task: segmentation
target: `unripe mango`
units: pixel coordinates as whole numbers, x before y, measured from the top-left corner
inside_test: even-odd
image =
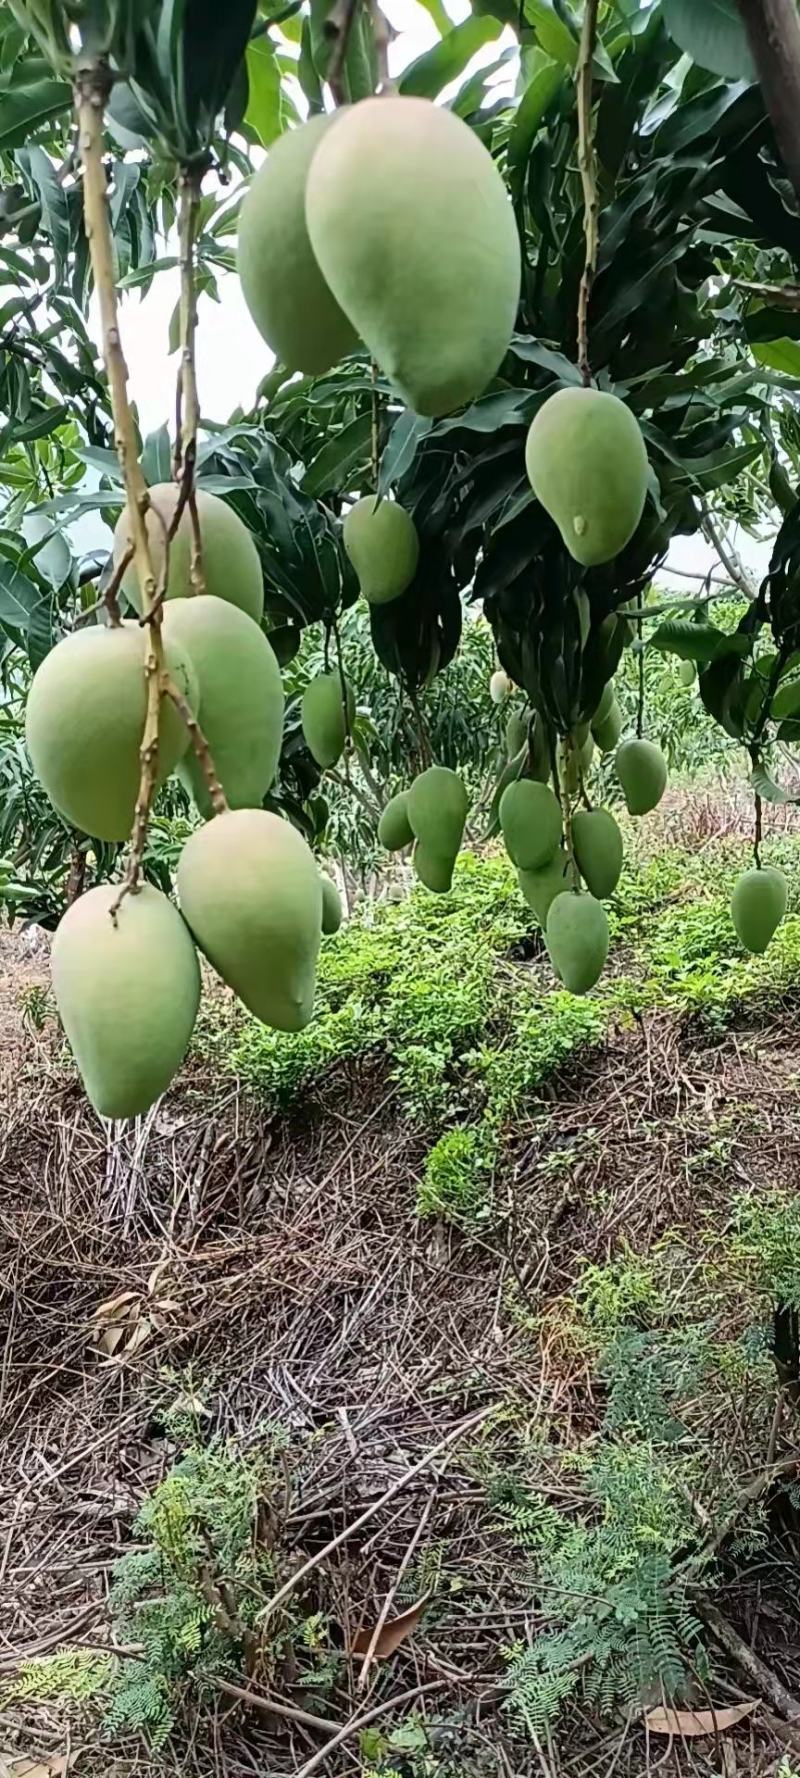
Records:
[[[547,785],[527,779],[519,779],[506,788],[501,799],[499,813],[504,840],[510,857],[521,871],[534,871],[540,869],[554,856],[561,838],[562,825],[561,808],[552,790]]]
[[[322,890],[322,933],[327,936],[335,934],[341,926],[343,918],[343,910],[341,897],[335,883],[324,873],[320,873],[320,879]]]
[[[183,851],[177,868],[177,883],[182,911],[195,939],[219,975],[262,1023],[293,1032],[305,1026],[312,1017],[317,958],[321,940],[323,891],[315,859],[303,838],[291,824],[262,809],[241,809],[217,816],[192,834]]]
[[[781,870],[770,866],[748,868],[736,880],[731,899],[731,916],[737,934],[744,948],[755,954],[764,954],[786,911],[788,891],[787,879]]]
[[[92,626],[67,636],[47,655],[34,676],[26,707],[26,739],[33,767],[54,807],[71,823],[96,838],[111,842],[126,839],[131,829],[140,778],[140,750],[146,714],[147,691],[144,670],[146,638],[138,623],[130,622],[111,628]],[[166,698],[161,702],[158,783],[167,777],[186,750],[189,735],[175,707]],[[196,711],[199,688],[187,653],[175,638],[166,642],[167,665],[173,679]]]
[[[119,884],[104,884],[88,891],[71,905],[56,931],[51,952],[52,983],[59,1013],[89,1099],[101,1117],[126,1118],[142,1114],[167,1089],[188,1048],[199,1004],[200,974],[195,948],[185,923],[169,899],[148,883],[124,898],[113,920],[109,911],[119,894]]]
[[[323,769],[335,766],[343,753],[349,727],[355,714],[355,706],[352,692],[348,684],[343,699],[342,680],[338,669],[315,676],[306,687],[301,701],[301,720],[304,737],[315,761]]]
[[[601,901],[612,894],[619,880],[623,861],[622,835],[614,816],[607,810],[600,808],[588,810],[582,808],[572,816],[572,836],[575,858],[581,874],[592,896]]]
[[[518,880],[521,891],[528,905],[538,920],[541,927],[545,929],[550,908],[556,897],[571,890],[573,886],[568,856],[564,848],[560,847],[547,864],[538,871],[518,871]]]
[[[653,810],[661,800],[667,783],[667,766],[663,754],[655,744],[645,739],[639,738],[626,740],[618,747],[615,757],[615,770],[624,794],[629,813],[633,815],[643,815]]]
[[[586,567],[612,561],[632,538],[641,518],[647,492],[648,462],[643,436],[635,416],[616,396],[594,389],[571,387],[560,390],[545,401],[531,424],[526,445],[526,467],[534,494],[558,526],[570,555]]]
[[[691,660],[681,660],[679,664],[678,673],[679,682],[686,688],[690,688],[694,685],[697,678],[697,668],[695,662]]]
[[[434,765],[417,776],[406,793],[408,820],[415,836],[428,852],[438,857],[454,860],[460,847],[469,806],[466,790],[457,774],[448,768]]]
[[[384,95],[357,103],[329,130],[311,163],[306,190],[306,216],[312,248],[327,283],[375,359],[409,406],[424,415],[440,415],[475,399],[495,375],[508,348],[515,321],[520,289],[520,247],[513,213],[500,172],[478,137],[453,111],[420,98]]]
[[[407,793],[399,792],[389,800],[382,812],[378,823],[377,836],[380,843],[385,849],[391,852],[400,851],[414,842],[414,833],[408,818],[407,805]]]
[[[397,502],[366,495],[357,501],[347,514],[343,526],[343,544],[358,578],[361,593],[370,604],[380,605],[393,601],[406,591],[416,572],[419,556],[419,539],[413,519]]]
[[[271,646],[257,624],[242,611],[220,599],[207,595],[174,601],[165,607],[163,622],[165,639],[181,644],[196,674],[199,694],[198,719],[210,749],[223,790],[232,808],[258,807],[275,776],[283,735],[284,696],[280,671]],[[181,767],[200,812],[208,818],[213,810],[200,766],[192,752]]]
[[[202,570],[206,594],[236,605],[257,623],[261,621],[264,606],[263,577],[258,552],[250,531],[232,507],[220,498],[198,487],[194,492],[202,545]],[[146,516],[151,561],[158,589],[163,569],[166,533],[173,519],[179,495],[178,485],[170,481],[149,488],[150,508]],[[169,566],[166,596],[169,602],[194,595],[190,572],[193,537],[191,513],[185,507],[176,533],[169,546]],[[127,513],[124,509],[114,531],[113,555],[115,563],[119,562],[129,546],[130,527]],[[141,612],[141,596],[135,565],[131,563],[123,577],[122,588],[136,610]]]
[[[501,668],[494,671],[490,677],[489,686],[490,697],[493,703],[498,706],[502,705],[509,696],[511,689],[511,682],[504,670]]]
[[[258,330],[286,370],[316,375],[327,370],[355,347],[357,335],[327,285],[312,250],[305,219],[305,199],[308,170],[322,139],[335,120],[332,116],[319,115],[279,136],[269,149],[268,157],[251,182],[240,211],[238,242],[238,271],[245,300]]]
[[[591,895],[570,893],[558,896],[552,903],[548,914],[545,937],[548,953],[557,975],[569,992],[578,995],[588,992],[597,982],[607,959],[609,940],[608,922],[602,904]]]
[[[448,893],[452,885],[452,881],[457,854],[451,855],[443,855],[432,852],[422,841],[416,840],[411,860],[417,876],[429,890],[435,893]]]
[[[599,749],[603,754],[613,752],[617,746],[622,732],[623,720],[621,708],[615,696],[613,696],[606,713],[601,719],[595,716],[592,723],[592,734]]]
[[[616,700],[614,681],[610,679],[604,687],[599,701],[591,719],[591,728],[603,723],[609,714]]]

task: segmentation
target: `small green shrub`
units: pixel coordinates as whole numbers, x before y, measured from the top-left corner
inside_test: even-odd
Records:
[[[621,1252],[604,1265],[589,1264],[583,1269],[575,1294],[579,1311],[593,1332],[603,1340],[607,1340],[626,1324],[640,1325],[649,1323],[663,1312],[664,1302],[658,1279],[658,1264],[651,1258],[637,1254],[625,1242]]]
[[[417,1187],[416,1206],[419,1217],[441,1216],[460,1224],[468,1224],[487,1220],[491,1213],[491,1174],[494,1158],[492,1135],[488,1125],[472,1128],[455,1128],[445,1133],[427,1156],[423,1176]]]

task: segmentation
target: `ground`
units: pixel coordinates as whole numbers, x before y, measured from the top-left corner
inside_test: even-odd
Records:
[[[335,1059],[283,1107],[257,1086],[246,1032],[225,1068],[207,1030],[175,1092],[133,1127],[103,1128],[87,1109],[48,1010],[28,991],[44,974],[25,960],[20,986],[5,991],[7,1052],[16,1057],[0,1154],[3,1361],[0,1370],[0,1769],[21,1778],[24,1756],[55,1772],[67,1751],[78,1773],[377,1774],[440,1778],[671,1771],[752,1775],[800,1769],[800,1734],[789,1721],[800,1686],[794,1285],[800,1058],[800,919],[795,913],[780,961],[743,982],[704,840],[696,845],[688,890],[637,861],[638,887],[618,913],[619,974],[578,1032],[569,996],[554,1000],[537,936],[503,893],[493,916],[494,984],[481,1029],[448,1050],[443,1136],[410,1110],[404,1068],[384,1040]],[[173,1727],[157,1748],[125,1721],[102,1727],[108,1653],[135,1675],[147,1664],[148,1626],[179,1574],[201,1599],[200,1684],[185,1659],[172,1693]],[[219,1452],[245,1494],[259,1463],[256,1514],[236,1552],[202,1517],[213,1485],[206,1470],[188,1520],[191,1574],[158,1528],[135,1517],[188,1447]],[[573,1019],[550,1068],[525,1076],[500,1116],[497,1084],[518,1066],[513,1024],[502,1018],[527,995],[538,1041],[551,1020]],[[480,1157],[492,1114],[490,1157],[465,1196],[431,1210],[432,1151],[452,1157],[453,1104]],[[682,1739],[689,1718],[645,1719],[674,1679],[695,1712],[759,1700],[735,1729]],[[119,1559],[146,1561],[161,1537],[158,1583],[120,1607]],[[373,1631],[417,1605],[410,1635],[363,1662]],[[51,1655],[80,1650],[79,1680],[57,1687]],[[498,898],[497,878],[478,878],[481,894]],[[364,1720],[328,1751],[335,1729]]]

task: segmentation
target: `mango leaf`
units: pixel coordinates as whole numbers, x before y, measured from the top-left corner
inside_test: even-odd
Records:
[[[452,28],[453,22],[441,0],[418,0],[418,4],[422,5],[441,37],[447,35]]]
[[[765,801],[778,805],[798,804],[800,797],[794,796],[774,781],[763,766],[754,768],[750,776],[750,784],[755,794],[761,797]]]
[[[302,484],[303,492],[314,497],[344,488],[352,469],[368,460],[371,431],[371,415],[366,413],[358,417],[327,441],[307,469]]]
[[[62,279],[70,244],[70,224],[67,197],[58,180],[51,162],[43,149],[35,145],[17,150],[15,158],[26,181],[38,197],[42,207],[42,220],[53,247],[56,283]]]
[[[171,445],[168,427],[164,425],[146,438],[142,452],[142,468],[148,487],[171,479]]]
[[[27,143],[32,134],[53,119],[71,110],[72,98],[69,85],[54,79],[42,79],[29,84],[15,84],[3,90],[0,102],[0,154]]]
[[[508,142],[508,173],[512,198],[517,199],[521,196],[531,148],[540,126],[552,102],[563,84],[563,68],[551,61],[535,73],[526,89],[516,113]]]
[[[703,663],[711,662],[722,652],[748,654],[750,645],[748,637],[734,637],[709,624],[673,619],[661,624],[649,638],[649,646],[661,652],[673,654],[680,659]]]
[[[700,67],[728,79],[754,82],[757,77],[749,47],[745,28],[735,0],[671,0],[663,0],[663,16],[668,32],[681,49]]]
[[[409,409],[402,412],[394,424],[382,456],[377,492],[382,495],[410,469],[420,445],[432,430],[433,419],[416,415]]]
[[[473,57],[486,43],[498,38],[501,28],[499,21],[492,17],[469,17],[461,23],[451,28],[439,42],[409,65],[400,79],[399,91],[406,96],[434,98],[449,84],[462,74]]]
[[[0,559],[0,624],[14,636],[24,635],[32,665],[36,667],[52,646],[53,636],[52,624],[53,616],[52,598],[10,562]]]
[[[564,67],[575,69],[578,53],[578,41],[554,9],[551,0],[525,0],[524,9],[525,18],[533,28],[538,42],[548,55]]]
[[[771,369],[792,377],[800,377],[800,342],[784,337],[773,341],[752,345],[752,355],[758,363]]]
[[[650,1734],[673,1736],[680,1739],[704,1736],[714,1736],[732,1728],[749,1716],[758,1708],[759,1700],[750,1700],[731,1706],[694,1711],[669,1708],[654,1708],[647,1712],[643,1724]]]
[[[249,95],[244,121],[255,133],[262,146],[268,147],[282,132],[281,97],[281,80],[274,46],[268,35],[264,35],[248,46],[246,59],[249,84]]]
[[[581,374],[576,365],[562,353],[556,351],[525,335],[514,335],[509,348],[514,356],[525,362],[532,363],[551,373],[563,384],[581,385]]]

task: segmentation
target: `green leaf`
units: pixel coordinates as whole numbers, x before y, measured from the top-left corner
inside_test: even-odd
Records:
[[[382,455],[378,485],[378,493],[382,495],[410,469],[420,445],[433,429],[433,419],[417,415],[408,409],[403,411],[395,422]]]
[[[499,36],[501,29],[499,21],[492,17],[476,17],[472,16],[448,30],[447,34],[435,46],[411,63],[400,79],[399,89],[402,94],[420,97],[434,98],[449,84],[461,75],[478,50]]]
[[[4,153],[27,143],[31,135],[49,121],[71,111],[72,97],[68,84],[53,79],[44,79],[29,85],[13,86],[3,92],[0,107],[0,153]]]
[[[42,218],[53,247],[56,283],[62,279],[70,244],[70,223],[67,197],[58,180],[51,162],[42,148],[35,145],[17,151],[15,158],[20,169],[39,198],[42,208]]]
[[[774,804],[795,804],[800,802],[800,798],[791,794],[774,781],[764,767],[755,767],[750,776],[750,783],[755,793],[763,799]]]
[[[531,149],[540,126],[551,104],[563,84],[563,70],[558,64],[550,63],[534,74],[524,94],[517,110],[508,143],[508,174],[512,198],[517,200],[521,195]]]
[[[144,443],[141,460],[143,473],[148,486],[152,486],[170,480],[172,471],[171,464],[171,447],[168,427],[164,425],[156,431],[148,435]],[[115,498],[110,494],[109,499]]]
[[[738,10],[737,0],[663,0],[663,17],[668,31],[675,42],[700,67],[728,79],[755,82],[757,77],[748,44],[746,31]]]
[[[547,54],[564,67],[575,68],[578,55],[578,42],[568,27],[557,14],[550,0],[525,0],[524,9],[525,18],[533,28],[538,41]]]
[[[793,377],[800,377],[800,342],[785,337],[769,343],[754,344],[752,348],[753,356],[759,364]]]
[[[649,645],[661,652],[673,654],[680,659],[703,663],[707,663],[726,653],[746,655],[750,651],[750,640],[747,636],[738,637],[719,630],[716,626],[684,620],[674,619],[661,624],[649,638]]]
[[[52,598],[10,562],[0,559],[0,624],[8,627],[12,634],[23,635],[26,639],[31,662],[36,667],[52,645]]]
[[[445,36],[452,29],[453,21],[448,14],[441,0],[418,0],[418,4],[421,5],[432,21],[440,36]]]
[[[565,384],[580,385],[582,380],[577,366],[563,354],[552,349],[525,335],[514,335],[512,339],[509,349],[514,356],[525,362],[532,363],[549,372]]]
[[[368,457],[372,423],[370,412],[358,417],[327,441],[307,469],[302,483],[303,493],[316,497],[324,493],[341,490],[345,485],[350,472]]]
[[[244,122],[254,131],[262,145],[268,147],[282,132],[280,72],[277,65],[275,48],[269,36],[265,35],[248,46],[246,59],[249,84],[249,96]]]

